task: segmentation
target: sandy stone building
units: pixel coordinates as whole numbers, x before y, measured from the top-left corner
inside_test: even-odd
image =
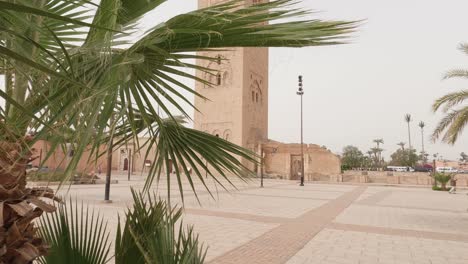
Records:
[[[197,83],[195,87],[197,92],[209,99],[195,98],[195,107],[201,111],[194,114],[194,128],[218,136],[244,147],[264,156],[265,160],[264,164],[265,172],[274,175],[290,179],[296,179],[300,170],[300,144],[285,144],[268,140],[268,48],[233,48],[228,51],[213,51],[200,53],[200,55],[213,57],[218,59],[212,62],[198,61],[199,65],[214,69],[215,73],[197,72],[197,77],[207,80],[213,85]],[[312,180],[314,176],[340,173],[340,160],[336,155],[315,145],[306,145],[305,150],[305,159],[304,166],[306,179]],[[224,1],[222,0],[199,0],[199,9]],[[259,173],[260,168],[254,164],[244,163],[251,169]],[[261,3],[261,0],[245,0],[246,4],[252,4]]]
[[[199,111],[194,114],[194,128],[217,136],[253,151],[263,158],[263,170],[265,174],[286,179],[299,179],[301,168],[300,144],[285,144],[268,139],[268,48],[233,48],[229,50],[201,52],[200,55],[217,58],[209,63],[199,60],[197,64],[216,70],[212,73],[197,71],[197,77],[208,80],[212,85],[197,82],[194,89],[209,100],[195,97],[195,106]],[[326,177],[340,173],[340,159],[331,152],[316,145],[311,145],[304,144],[304,171],[306,180],[320,180]],[[112,158],[112,170],[130,171],[137,173],[143,173],[148,171],[154,159],[154,151],[149,151],[150,156],[145,158],[146,148],[138,150],[131,144],[114,150]],[[86,153],[78,165],[77,171],[85,172],[94,171],[106,171],[106,156],[102,156],[96,161],[88,160],[90,153]],[[51,168],[64,169],[73,154],[70,150],[57,149],[55,154],[43,165]],[[50,148],[48,142],[38,142],[34,147],[40,157]],[[200,9],[224,1],[222,0],[199,0]],[[244,161],[245,165],[258,174],[261,174],[261,166]],[[263,0],[245,0],[246,4],[260,4]],[[38,166],[42,157],[34,162],[34,166]],[[146,142],[143,137],[139,142]],[[102,151],[106,149],[104,145]]]

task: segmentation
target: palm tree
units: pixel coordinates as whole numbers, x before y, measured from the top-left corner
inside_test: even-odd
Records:
[[[419,122],[419,126],[421,129],[421,154],[422,160],[425,164],[426,160],[425,155],[426,152],[424,150],[424,127],[427,125],[422,121]]]
[[[214,136],[185,127],[171,109],[177,109],[185,119],[188,115],[179,102],[191,103],[180,91],[184,90],[199,96],[193,89],[180,82],[176,77],[184,77],[210,85],[211,83],[185,71],[190,68],[213,74],[213,70],[189,62],[195,59],[215,62],[218,58],[196,55],[197,51],[229,47],[297,47],[341,44],[356,26],[354,22],[306,20],[272,23],[268,22],[305,15],[303,11],[291,8],[292,0],[279,0],[248,7],[243,6],[238,0],[180,15],[156,26],[142,37],[132,42],[126,41],[137,26],[138,19],[164,2],[160,0],[103,0],[96,4],[92,1],[82,0],[66,1],[54,0],[28,1],[27,6],[18,1],[0,0],[0,72],[6,76],[6,88],[0,95],[6,102],[5,107],[0,107],[0,173],[2,194],[0,198],[3,205],[2,233],[7,235],[0,254],[0,263],[29,263],[46,252],[45,244],[36,234],[33,220],[44,212],[52,212],[55,208],[36,197],[55,198],[51,190],[26,187],[26,166],[31,156],[31,146],[39,140],[48,140],[51,146],[43,162],[57,149],[69,144],[75,146],[73,155],[68,162],[65,174],[69,178],[85,151],[89,150],[96,158],[102,154],[99,147],[113,139],[114,149],[135,140],[135,149],[141,148],[137,137],[144,134],[150,139],[146,144],[155,149],[156,157],[148,174],[145,191],[171,163],[177,168],[175,178],[167,176],[165,180],[169,186],[172,179],[177,182],[183,200],[182,177],[187,177],[195,193],[191,176],[204,182],[204,171],[218,182],[229,174],[245,177],[247,168],[239,161],[239,157],[255,163],[255,158],[251,152]],[[61,132],[71,127],[75,133],[66,136]],[[193,169],[193,176],[188,171],[188,165]],[[85,23],[92,16],[92,24]]]
[[[410,114],[406,114],[405,117],[405,122],[407,122],[408,127],[408,131],[409,147],[409,148],[410,153],[412,149],[411,140],[410,125],[411,120],[412,122],[411,116]]]
[[[404,142],[400,142],[396,145],[399,145],[403,151],[405,150],[404,145],[405,147],[405,143]]]
[[[370,149],[370,153],[375,157],[373,158],[375,166],[379,166],[380,162],[380,156],[379,156],[383,150],[382,149],[377,147],[374,147]]]
[[[381,150],[380,151],[378,154],[378,161],[380,167],[381,156],[381,152],[384,150],[381,149],[380,148],[380,144],[384,144],[384,140],[382,139],[374,139],[373,142],[375,142],[377,146],[378,147],[376,148]]]
[[[462,105],[468,98],[468,90],[466,89],[455,92],[449,93],[437,99],[432,106],[432,110],[436,112],[441,109],[441,110],[445,115],[436,127],[432,135],[432,139],[435,141],[442,136],[442,141],[450,144],[454,144],[462,133],[468,121],[468,105]],[[468,76],[468,70],[456,69],[446,73],[443,79],[462,78],[466,79]],[[460,49],[463,53],[468,54],[468,44],[460,44]]]

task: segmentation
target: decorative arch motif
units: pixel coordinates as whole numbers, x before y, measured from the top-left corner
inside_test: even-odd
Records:
[[[223,139],[228,140],[226,141],[230,141],[232,138],[232,133],[230,129],[228,129],[224,131],[223,135]]]
[[[262,104],[263,102],[263,95],[262,91],[261,86],[258,80],[254,80],[251,85],[250,87],[252,96],[252,102],[255,104]]]
[[[229,62],[223,54],[218,54],[213,58],[214,60],[207,63],[206,67],[212,70],[203,74],[203,79],[209,82],[211,84],[205,84],[203,88],[212,88],[220,86],[228,87],[231,83],[231,77],[232,77],[230,73],[232,70],[231,64]]]

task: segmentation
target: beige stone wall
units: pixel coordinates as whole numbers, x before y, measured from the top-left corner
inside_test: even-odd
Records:
[[[130,144],[118,148],[113,151],[112,160],[112,170],[123,170],[123,163],[125,158],[127,158],[133,167],[132,171],[135,173],[140,173],[149,170],[145,166],[145,156],[148,150],[148,146],[143,144],[147,141],[147,138],[140,138],[140,150],[136,145]],[[44,162],[42,166],[47,167],[53,170],[57,169],[62,170],[68,166],[70,159],[67,155],[68,153],[60,147],[56,149],[49,159],[45,161],[47,153],[50,149],[50,143],[43,141],[39,141],[34,144],[33,148],[35,149],[34,156],[39,157],[33,161],[33,166],[40,166],[40,163]],[[99,166],[103,174],[107,169],[107,155],[100,156],[96,160],[95,153],[91,158],[90,156],[91,152],[87,151],[83,155],[78,164],[76,170],[80,172],[87,172],[94,171],[97,173]],[[154,148],[147,153],[149,153],[146,159],[153,161],[155,157],[155,150]],[[99,152],[106,152],[106,146],[102,146]],[[131,156],[129,155],[130,151],[131,149]]]
[[[413,185],[433,185],[433,179],[430,173],[422,172],[397,172],[375,171],[345,171],[342,177],[342,182],[349,182],[372,183],[392,184]],[[456,174],[455,177],[457,180],[457,186],[468,186],[468,174]]]
[[[300,144],[287,144],[271,141],[269,143],[263,144],[265,155],[265,173],[274,176],[281,176],[282,178],[289,179],[293,178],[291,165],[295,155],[295,157],[300,158],[301,150]],[[319,146],[311,144],[304,144],[304,164],[305,180],[315,180],[324,178],[330,175],[335,175],[340,173],[340,158],[328,150],[320,148]]]

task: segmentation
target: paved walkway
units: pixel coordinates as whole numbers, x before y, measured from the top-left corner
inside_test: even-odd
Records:
[[[435,192],[429,189],[342,185],[307,183],[303,188],[291,181],[267,180],[264,188],[258,188],[258,182],[244,183],[240,181],[234,181],[238,191],[231,187],[228,191],[221,189],[210,182],[209,187],[213,192],[214,199],[197,183],[199,201],[189,190],[185,191],[185,211],[184,222],[193,225],[208,249],[207,259],[209,263],[290,264],[339,263],[343,264],[364,263],[380,264],[389,263],[399,264],[406,263],[468,264],[468,196],[463,193],[452,195],[442,192]],[[118,216],[131,204],[130,186],[138,189],[143,186],[143,179],[135,175],[129,183],[121,176],[119,184],[111,185],[112,204],[101,203],[104,185],[80,186],[71,186],[69,193],[96,206],[106,217],[114,234]],[[164,197],[168,189],[161,185],[158,190],[160,195]],[[181,204],[181,199],[173,196],[172,204]],[[177,186],[171,186],[172,195],[178,192]]]
[[[352,191],[319,207],[308,212],[294,220],[281,225],[253,240],[213,260],[212,263],[229,264],[241,263],[266,264],[284,263],[296,254],[300,250],[319,232],[358,197],[365,189],[365,187],[359,187]]]

